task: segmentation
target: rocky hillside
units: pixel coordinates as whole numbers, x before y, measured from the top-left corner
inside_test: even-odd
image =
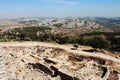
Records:
[[[65,32],[67,34],[74,34],[72,35],[76,34],[74,35],[78,34],[82,34],[94,32],[113,32],[113,30],[111,30],[111,29],[100,24],[95,22],[95,21],[84,20],[74,19],[69,20],[63,19],[49,19],[51,20],[47,19],[44,20],[40,19],[41,20],[37,19],[33,20],[35,19],[21,19],[17,18],[19,19],[12,19],[4,20],[0,20],[0,30],[4,32],[5,32],[12,29],[27,27],[48,27],[53,29],[51,30],[55,33],[56,33],[55,31],[59,32],[63,32],[63,33]]]
[[[85,47],[81,46],[79,46],[78,50],[71,50],[72,46],[68,46],[55,44],[41,43],[34,43],[31,42],[27,43],[0,43],[3,47],[3,51],[2,51],[5,61],[6,71],[8,80],[120,80],[120,55],[115,55],[111,56],[109,53],[107,54],[103,52],[97,51],[91,51],[92,48]]]

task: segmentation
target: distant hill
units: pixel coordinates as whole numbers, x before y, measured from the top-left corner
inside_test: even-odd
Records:
[[[107,18],[97,17],[96,19],[95,17],[95,22],[96,22],[106,27],[108,27],[114,31],[116,32],[120,32],[120,18]]]
[[[120,24],[120,19],[113,18],[107,19],[109,18],[96,17],[98,18],[78,18],[80,17],[76,18],[59,18],[61,19],[55,18],[41,18],[37,17],[39,18],[22,18],[10,19],[0,20],[0,26],[3,26],[1,27],[0,28],[0,29],[5,30],[3,31],[10,29],[18,28],[29,27],[33,26],[38,27],[44,26],[47,27],[52,27],[60,32],[61,30],[67,34],[75,33],[76,34],[81,34],[95,32],[114,32],[112,31],[118,32],[120,31],[119,26],[120,28],[119,22]]]

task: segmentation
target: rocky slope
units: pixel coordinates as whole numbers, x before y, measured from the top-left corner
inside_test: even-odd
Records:
[[[109,54],[105,54],[101,52],[85,52],[85,50],[83,52],[83,48],[84,49],[89,50],[89,48],[81,46],[77,49],[79,50],[71,50],[72,46],[68,46],[55,44],[43,43],[35,43],[29,42],[27,43],[0,43],[0,44],[3,48],[2,52],[4,57],[6,70],[8,80],[120,80],[120,56],[117,56],[117,58],[114,56],[110,56]]]

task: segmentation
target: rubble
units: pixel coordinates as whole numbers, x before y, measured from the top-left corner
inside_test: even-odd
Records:
[[[103,59],[98,57],[83,55],[79,55],[72,53],[69,52],[61,48],[55,47],[37,46],[21,46],[23,47],[17,46],[11,46],[7,47],[3,47],[3,51],[6,67],[6,71],[8,79],[9,80],[120,80],[120,72],[118,68],[114,67],[113,63],[117,65],[117,63],[112,61],[112,60]],[[92,54],[94,54],[93,52]]]

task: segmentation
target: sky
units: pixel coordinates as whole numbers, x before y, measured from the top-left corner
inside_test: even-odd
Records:
[[[120,0],[0,0],[0,18],[7,18],[24,17],[63,17],[74,16],[87,17],[85,16],[94,17],[120,17]]]

